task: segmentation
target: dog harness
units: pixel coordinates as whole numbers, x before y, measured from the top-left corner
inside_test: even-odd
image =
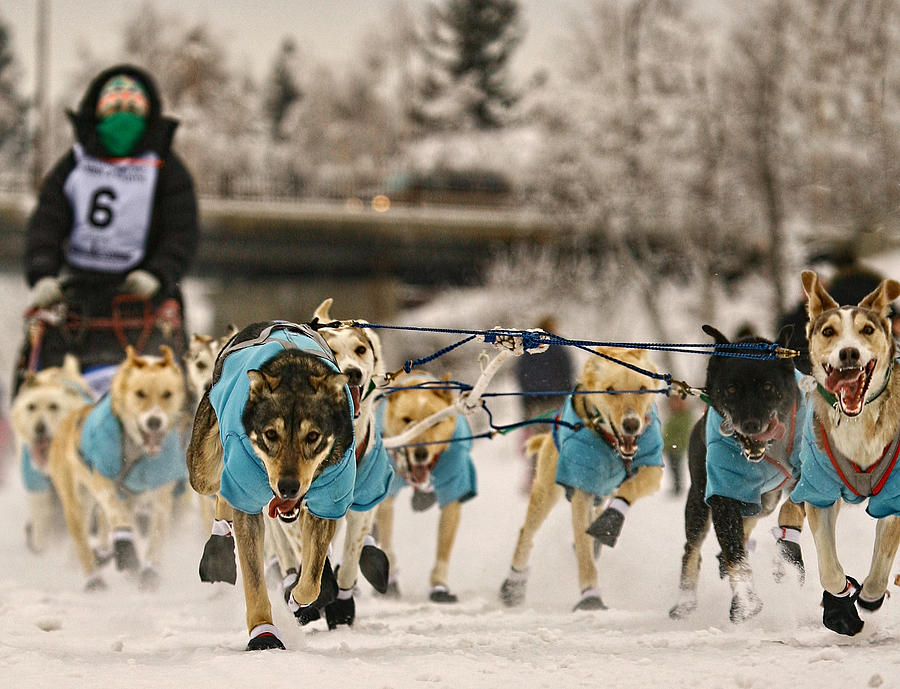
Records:
[[[23,446],[21,452],[21,471],[23,483],[27,493],[42,493],[50,489],[52,485],[50,480],[46,473],[37,468],[33,461],[28,447]]]
[[[81,431],[79,450],[84,463],[102,475],[115,481],[119,490],[128,495],[136,495],[176,481],[187,479],[187,468],[184,460],[186,437],[174,427],[165,437],[159,454],[150,455],[145,454],[133,461],[127,463],[124,456],[124,437],[121,423],[113,413],[110,395],[105,395],[96,404],[84,420]]]
[[[78,268],[108,273],[123,272],[139,264],[145,255],[147,237],[151,223],[152,205],[160,162],[156,153],[148,152],[140,157],[120,159],[111,161],[94,158],[86,153],[79,143],[72,146],[76,165],[65,181],[64,191],[72,207],[73,226],[66,251],[67,261]]]
[[[552,432],[554,443],[559,453],[555,483],[569,488],[575,488],[598,497],[610,495],[629,477],[625,464],[611,443],[589,427],[584,426],[585,421],[576,414],[573,404],[574,395],[569,395],[556,418],[568,425],[556,424]],[[663,466],[662,450],[663,446],[661,427],[655,405],[651,409],[649,423],[639,438],[637,451],[631,462],[631,467],[650,466]]]
[[[354,486],[354,501],[349,509],[362,512],[370,510],[377,505],[388,495],[394,476],[394,469],[387,451],[384,446],[381,430],[373,419],[367,437],[361,442],[369,444],[356,468],[356,478]]]
[[[804,424],[801,454],[802,467],[800,480],[791,495],[791,500],[795,502],[807,502],[816,507],[825,508],[842,498],[849,503],[859,503],[868,498],[866,510],[872,517],[877,518],[900,514],[900,472],[893,471],[900,453],[900,433],[884,449],[881,458],[868,469],[861,469],[834,447],[823,425],[816,417],[811,404]]]
[[[477,495],[477,474],[470,454],[472,445],[471,430],[465,417],[459,413],[456,417],[456,425],[447,449],[439,455],[429,474],[429,486],[434,492],[440,508],[452,502],[465,502]],[[392,459],[395,473],[388,494],[394,498],[409,483],[400,473]],[[379,428],[383,428],[385,404],[381,404],[377,412]]]
[[[217,369],[221,361],[221,375],[210,388],[209,399],[217,418],[224,455],[224,463],[219,493],[235,508],[250,515],[263,512],[273,496],[265,466],[254,450],[241,420],[249,395],[250,383],[247,372],[259,368],[282,351],[294,349],[316,355],[335,371],[339,370],[333,354],[320,336],[307,326],[276,320],[253,339],[239,342],[231,340],[218,355]],[[354,503],[354,486],[356,478],[355,439],[337,463],[327,466],[313,481],[302,502],[311,513],[323,519],[340,519]],[[354,407],[350,391],[345,384],[344,389],[351,411]]]
[[[800,454],[802,430],[802,423],[797,423],[798,418],[802,420],[805,414],[805,406],[802,400],[792,408],[788,431],[782,439],[770,445],[761,461],[751,463],[744,454],[740,442],[733,436],[725,436],[719,430],[724,418],[710,406],[707,412],[705,429],[706,445],[706,465],[707,477],[705,499],[707,503],[712,496],[716,495],[736,500],[741,503],[742,516],[751,516],[760,513],[762,494],[785,488],[792,489],[800,475]]]

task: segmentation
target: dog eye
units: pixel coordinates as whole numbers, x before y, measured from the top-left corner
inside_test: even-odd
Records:
[[[145,391],[140,389],[135,392],[136,396],[140,399],[146,399],[147,395]]]
[[[278,434],[275,430],[270,428],[265,430],[264,433],[265,438],[270,441],[276,441],[278,438]]]
[[[875,331],[872,325],[868,324],[862,328],[861,333],[864,335],[870,335],[874,333]]]
[[[737,389],[736,385],[733,384],[726,386],[725,391],[727,395],[734,395],[737,393]]]
[[[36,405],[33,403],[29,403],[26,408],[30,412],[32,412],[36,410]]]
[[[762,389],[763,391],[768,393],[773,391],[774,387],[772,383],[771,382],[767,382],[762,385]]]
[[[161,395],[163,399],[167,399],[171,398],[173,393],[169,390],[165,390]]]
[[[402,417],[402,422],[407,425],[411,423],[412,421],[411,417],[405,416],[406,417]]]
[[[197,369],[202,371],[206,369],[208,365],[204,362],[198,362],[196,365]]]
[[[826,326],[821,332],[821,334],[826,337],[831,337],[835,335],[835,329],[830,326]]]
[[[51,412],[56,412],[59,408],[58,404],[56,403],[51,403],[47,406]]]
[[[355,352],[358,356],[362,356],[368,351],[366,346],[362,345],[358,345],[360,346],[356,347]]]
[[[306,442],[310,444],[316,443],[321,437],[319,432],[315,431],[312,431],[307,434],[306,438]]]

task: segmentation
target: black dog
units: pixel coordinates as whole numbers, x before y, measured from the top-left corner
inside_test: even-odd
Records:
[[[732,592],[730,619],[736,623],[752,617],[762,609],[762,602],[754,590],[745,545],[756,522],[774,510],[783,490],[790,491],[799,476],[799,447],[803,415],[802,402],[793,365],[788,359],[766,360],[750,358],[739,349],[723,346],[732,344],[722,333],[706,324],[702,329],[716,341],[715,353],[708,362],[706,386],[709,408],[692,430],[688,451],[691,484],[685,507],[685,549],[682,561],[679,602],[668,612],[673,619],[681,619],[696,608],[696,590],[701,562],[700,549],[712,521],[720,547],[720,575],[730,581]],[[804,517],[803,506],[785,500],[779,515],[779,528],[775,531],[781,560],[776,566],[776,579],[784,575],[786,562],[793,567],[802,582],[804,567],[798,540]],[[738,339],[737,343],[773,343],[760,337],[748,336]]]

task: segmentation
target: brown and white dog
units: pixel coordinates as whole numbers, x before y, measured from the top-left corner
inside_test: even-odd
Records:
[[[26,541],[29,548],[37,553],[45,549],[57,502],[47,474],[50,444],[62,420],[69,414],[93,400],[93,393],[81,375],[77,357],[67,353],[61,366],[48,367],[38,372],[28,372],[18,390],[11,406],[11,423],[15,437],[18,455],[22,463],[23,478],[28,496],[29,520],[26,524]]]
[[[530,557],[535,535],[560,497],[566,492],[571,501],[572,521],[581,597],[574,610],[604,609],[597,581],[597,569],[593,555],[596,541],[611,547],[616,543],[627,511],[635,501],[659,490],[663,473],[661,429],[654,411],[654,381],[642,373],[617,362],[623,362],[652,373],[657,371],[647,351],[608,347],[595,350],[601,355],[589,358],[579,377],[575,393],[568,398],[557,420],[579,428],[536,435],[527,442],[528,451],[537,453],[537,463],[524,522],[520,530],[509,573],[500,590],[501,601],[508,606],[520,605],[524,601]],[[605,502],[608,506],[598,514]]]
[[[806,503],[807,515],[816,548],[823,595],[823,624],[834,631],[852,636],[864,627],[856,606],[871,611],[879,609],[885,599],[889,574],[900,540],[900,500],[895,486],[900,486],[900,469],[896,465],[900,443],[900,370],[888,315],[891,302],[900,297],[900,282],[886,279],[857,305],[840,305],[831,297],[814,271],[802,272],[802,285],[807,296],[809,356],[819,392],[812,392],[813,413],[804,429],[801,477],[791,499]],[[873,557],[869,572],[861,585],[846,573],[837,556],[835,527],[842,499],[855,504],[867,499],[867,512],[877,519]]]
[[[438,603],[454,603],[458,597],[450,591],[448,583],[450,558],[460,521],[462,503],[476,495],[475,468],[470,455],[471,432],[463,414],[451,414],[422,431],[405,446],[391,450],[397,474],[392,492],[376,509],[376,535],[391,564],[391,579],[387,593],[392,596],[400,596],[396,577],[397,561],[394,546],[394,518],[396,494],[403,485],[411,485],[413,489],[413,509],[421,512],[437,502],[440,510],[436,558],[430,574],[430,601]],[[442,382],[423,371],[400,375],[393,383],[398,390],[390,392],[384,402],[383,432],[386,439],[397,436],[435,414],[447,411],[455,405],[456,392],[447,386],[448,376]]]
[[[190,339],[187,351],[184,357],[184,367],[186,383],[190,394],[193,408],[195,409],[204,393],[211,383],[215,361],[220,350],[237,332],[237,328],[233,325],[229,325],[226,335],[218,338],[210,335],[194,333]]]
[[[76,545],[83,569],[88,576],[88,588],[104,587],[94,552],[89,545],[82,491],[86,492],[100,510],[103,521],[112,531],[112,545],[118,570],[139,571],[142,588],[152,588],[159,582],[156,570],[172,510],[173,488],[176,481],[186,478],[184,463],[184,414],[185,388],[183,374],[169,346],[160,346],[160,356],[140,356],[129,346],[124,360],[115,373],[107,396],[68,415],[61,423],[51,445],[48,472],[61,501],[67,525]],[[137,515],[150,514],[148,538],[142,564],[135,543],[135,534],[139,531]]]
[[[353,424],[357,448],[356,452],[357,468],[361,466],[370,451],[379,451],[381,430],[376,426],[373,405],[377,385],[382,382],[385,371],[384,361],[380,339],[374,330],[355,327],[321,328],[318,331],[333,353],[339,368],[348,378],[348,384],[360,389],[360,399]],[[360,569],[373,586],[383,594],[387,585],[388,563],[382,551],[376,547],[370,535],[375,520],[375,510],[349,510],[344,518],[345,528],[340,565],[336,572],[339,590],[337,599],[324,609],[329,629],[344,624],[351,625],[355,616],[355,603],[352,594]],[[283,587],[288,594],[296,583],[300,569],[300,539],[296,524],[277,520],[266,520],[267,543],[271,542],[280,566]],[[313,320],[318,323],[330,323],[333,319],[329,312],[334,300],[327,298],[316,308]]]

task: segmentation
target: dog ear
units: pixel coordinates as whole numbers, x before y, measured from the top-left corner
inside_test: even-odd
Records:
[[[900,296],[900,283],[894,280],[883,280],[876,289],[859,302],[858,306],[878,313],[879,317],[883,319],[888,317],[890,310],[890,304]]]
[[[171,366],[175,365],[174,353],[171,348],[167,345],[160,345],[159,350],[161,353],[163,358],[162,362],[163,366]]]
[[[332,319],[329,314],[331,305],[333,304],[333,299],[329,297],[320,303],[312,317],[320,323],[328,322]]]
[[[704,333],[705,333],[713,338],[716,344],[731,344],[727,337],[722,332],[710,325],[705,324],[701,326]]]
[[[435,389],[432,391],[441,398],[451,403],[454,401],[454,390],[449,388]],[[452,376],[450,372],[446,372],[441,379],[442,382],[447,383],[452,380]]]
[[[280,383],[281,379],[279,376],[268,375],[259,370],[253,369],[247,371],[247,375],[250,381],[250,387],[248,400],[254,400],[274,391]]]
[[[77,377],[81,375],[80,364],[77,356],[71,353],[66,353],[63,361],[62,368],[65,373],[72,377]]]
[[[133,366],[137,368],[143,368],[146,364],[145,360],[138,356],[133,346],[129,345],[126,348],[126,354],[125,363]]]
[[[810,323],[814,322],[824,311],[839,308],[840,305],[828,294],[818,276],[814,271],[804,270],[801,274],[801,279],[804,291],[807,296],[807,311]]]
[[[316,392],[324,389],[336,395],[343,390],[344,386],[349,383],[349,377],[342,373],[334,372],[320,376],[310,376],[309,380],[310,384]]]

